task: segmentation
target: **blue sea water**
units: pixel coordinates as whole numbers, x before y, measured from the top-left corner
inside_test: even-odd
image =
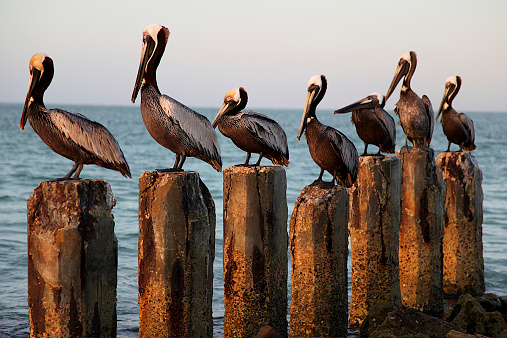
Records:
[[[0,337],[27,337],[29,333],[29,318],[27,300],[26,202],[39,182],[62,177],[71,169],[72,162],[54,153],[41,141],[28,124],[23,132],[18,128],[22,109],[22,104],[0,104]],[[136,337],[139,325],[137,266],[138,222],[138,178],[144,171],[172,167],[175,159],[174,154],[154,141],[145,129],[138,105],[126,107],[110,106],[82,106],[58,105],[58,108],[79,112],[101,123],[109,129],[118,141],[130,166],[133,179],[125,179],[120,173],[91,165],[84,168],[81,174],[82,178],[103,179],[109,182],[118,203],[113,210],[119,247],[117,301],[118,337]],[[507,128],[507,114],[479,112],[468,114],[475,122],[477,149],[473,152],[483,172],[484,210],[483,233],[486,291],[507,297]],[[270,116],[279,122],[286,132],[289,143],[291,165],[286,169],[287,181],[287,199],[290,218],[296,198],[303,188],[317,179],[320,169],[311,159],[305,140],[297,141],[296,137],[301,120],[302,110],[281,109],[275,110],[261,109],[257,111]],[[222,175],[207,164],[194,158],[187,158],[184,169],[198,172],[214,198],[217,218],[213,300],[214,336],[223,337],[223,280],[222,263],[223,259],[222,206]],[[350,115],[332,115],[330,110],[321,109],[316,112],[320,121],[341,130],[356,146],[360,154],[363,150],[363,145],[350,121]],[[218,133],[224,168],[244,162],[246,154],[234,146],[233,142]],[[447,148],[447,142],[440,124],[436,124],[432,145],[436,155]],[[199,112],[212,120],[219,108],[196,108]],[[404,144],[404,134],[398,125],[397,136],[397,148]],[[263,159],[261,165],[272,165],[268,160]],[[370,146],[369,153],[378,151],[375,146]],[[330,180],[331,176],[326,173],[325,180]],[[252,155],[251,164],[258,158]]]

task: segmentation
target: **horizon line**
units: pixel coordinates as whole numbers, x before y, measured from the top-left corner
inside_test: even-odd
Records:
[[[116,104],[112,103],[106,104],[75,103],[68,103],[60,102],[58,103],[50,103],[50,105],[55,105],[55,108],[59,105],[70,106],[97,107],[122,107],[126,108],[135,107],[137,104]],[[304,107],[285,107],[281,108],[271,107],[250,107],[244,110],[295,110],[299,110],[303,111]],[[484,111],[470,110],[463,110],[460,112],[469,113],[507,113],[507,110],[503,111],[499,110],[488,110]],[[213,107],[211,106],[186,106],[194,110],[203,109],[214,109],[218,111],[220,108],[220,106]],[[23,106],[25,102],[8,102],[0,101],[0,104],[11,105],[18,105]],[[320,107],[316,111],[323,110],[336,110],[336,108]],[[387,111],[394,114],[393,110],[385,110]],[[437,113],[436,111],[433,112]]]

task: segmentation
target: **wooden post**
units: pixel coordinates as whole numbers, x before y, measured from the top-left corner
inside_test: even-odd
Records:
[[[263,326],[270,325],[283,337],[287,337],[287,281],[288,265],[287,250],[288,244],[287,225],[286,178],[284,168],[276,166],[235,166],[224,169],[224,206],[224,260],[223,265],[224,273],[225,337],[254,337]]]
[[[114,233],[114,223],[111,211],[115,203],[109,184],[105,181],[95,180],[80,180],[76,181],[63,181],[41,182],[27,202],[28,238],[28,300],[30,316],[30,337],[116,337],[117,238]]]
[[[352,264],[352,293],[349,322],[353,325],[360,325],[366,317],[370,308],[376,304],[391,302],[395,310],[402,307],[399,283],[399,263],[398,259],[401,185],[401,164],[400,159],[394,156],[387,157],[373,156],[360,156],[359,161],[358,177],[355,184],[349,189],[350,209],[349,229],[350,233]]]
[[[140,322],[139,337],[212,337],[213,331],[212,312],[213,270],[215,231],[215,212],[214,203],[208,190],[196,172],[178,172],[162,173],[154,171],[143,173],[139,180],[139,247],[138,251]]]
[[[484,269],[482,234],[483,210],[482,205],[483,199],[482,184],[482,173],[472,153],[458,152],[445,152],[438,155],[437,163],[443,173],[443,177],[447,185],[444,222],[443,251],[443,282],[445,294],[451,297],[457,297],[463,294],[469,294],[477,297],[485,292]]]
[[[318,185],[306,186],[296,201],[290,222],[291,280],[290,337],[346,337],[348,324],[348,279],[347,274],[348,240],[349,202],[347,191],[342,185],[331,188]]]
[[[438,315],[443,312],[443,267],[442,248],[444,201],[446,188],[441,171],[435,164],[433,150],[429,151],[419,148],[413,148],[408,152],[402,153],[398,152],[402,165],[401,173],[402,177],[401,210],[399,248],[400,284],[403,305],[429,314]]]

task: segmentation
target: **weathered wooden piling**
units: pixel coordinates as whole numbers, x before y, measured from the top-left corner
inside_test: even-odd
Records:
[[[441,170],[436,166],[432,149],[411,148],[409,152],[402,153],[398,151],[402,167],[401,172],[402,180],[400,230],[399,245],[400,285],[403,305],[430,314],[436,315],[443,313],[443,265],[442,250],[443,222],[445,191],[445,182],[442,177]]]
[[[290,332],[290,337],[346,337],[348,324],[348,279],[347,274],[348,240],[349,200],[347,190],[341,186],[330,187],[316,184],[305,187],[296,201],[290,222],[291,283]]]
[[[224,260],[223,264],[224,274],[224,300],[225,310],[224,329],[225,337],[254,337],[263,326],[270,325],[283,337],[287,337],[287,283],[288,261],[287,253],[288,243],[287,226],[286,177],[284,168],[276,166],[233,166],[223,171],[224,183],[223,203],[224,213],[223,219],[224,223]]]
[[[391,302],[395,310],[402,307],[399,283],[399,263],[398,259],[401,185],[401,164],[400,159],[394,156],[387,157],[373,156],[360,156],[359,161],[358,177],[356,182],[349,190],[350,208],[349,223],[352,263],[352,292],[349,322],[353,325],[360,325],[366,317],[370,308],[376,304]]]
[[[143,173],[139,180],[139,246],[138,250],[140,322],[139,337],[212,337],[213,331],[212,312],[213,270],[215,231],[215,209],[213,200],[207,188],[201,181],[197,172],[176,172],[162,173],[154,171]]]
[[[28,301],[30,316],[30,337],[116,337],[117,240],[114,231],[114,223],[111,211],[115,203],[109,184],[105,181],[97,180],[80,180],[76,181],[63,181],[41,182],[27,202],[28,275]]]
[[[469,294],[473,296],[479,296],[485,292],[484,269],[482,234],[483,211],[482,204],[483,200],[482,183],[482,173],[475,158],[471,153],[459,152],[446,152],[438,154],[437,163],[442,171],[447,187],[445,205],[443,246],[443,279],[444,291],[447,296],[456,297],[463,294]]]

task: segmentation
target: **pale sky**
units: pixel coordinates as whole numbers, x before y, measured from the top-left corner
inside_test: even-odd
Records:
[[[319,108],[336,109],[360,99],[373,92],[385,94],[392,80],[400,54],[413,49],[418,54],[418,65],[412,81],[412,89],[421,96],[425,94],[429,96],[436,111],[443,95],[445,82],[449,76],[458,75],[462,77],[462,87],[453,105],[458,111],[507,111],[505,106],[507,69],[507,0],[461,1],[432,0],[418,1],[277,1],[273,0],[239,1],[55,1],[0,1],[0,102],[23,103],[28,87],[28,63],[33,54],[44,52],[54,59],[55,77],[45,96],[45,102],[49,109],[60,104],[129,105],[141,55],[142,33],[147,24],[158,23],[169,28],[170,36],[157,75],[160,90],[190,107],[219,107],[227,90],[243,85],[249,95],[249,108],[303,108],[308,80],[312,75],[323,74],[328,78],[328,91]],[[391,111],[399,97],[401,83],[385,107]]]

